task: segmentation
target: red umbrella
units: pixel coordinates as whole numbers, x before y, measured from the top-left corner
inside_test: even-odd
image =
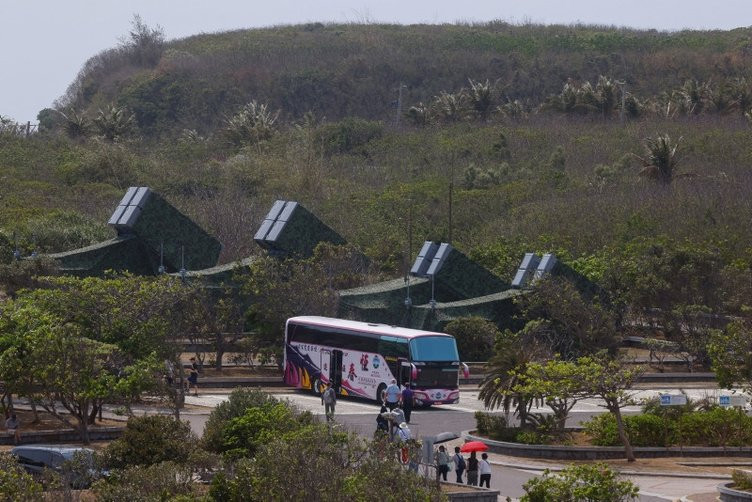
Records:
[[[467,442],[462,446],[460,451],[466,453],[471,452],[484,451],[488,450],[488,446],[484,443],[480,441],[471,441]]]

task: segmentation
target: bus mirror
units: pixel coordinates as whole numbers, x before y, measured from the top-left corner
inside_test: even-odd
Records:
[[[414,364],[411,364],[411,380],[416,380],[417,378],[418,373],[417,368]]]
[[[460,364],[462,365],[463,376],[465,379],[469,378],[470,374],[470,371],[468,365],[465,363]]]

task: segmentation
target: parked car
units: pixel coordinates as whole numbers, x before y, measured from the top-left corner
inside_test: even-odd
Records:
[[[76,446],[54,445],[27,445],[14,447],[10,453],[15,456],[20,465],[28,472],[35,475],[41,474],[44,469],[51,469],[68,477],[69,483],[75,488],[83,488],[89,486],[91,482],[105,474],[104,472],[95,468],[94,451],[90,449]],[[81,458],[83,462],[83,470],[80,466],[66,469],[66,462],[71,462]]]

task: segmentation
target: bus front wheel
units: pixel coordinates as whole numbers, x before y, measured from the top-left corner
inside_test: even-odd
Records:
[[[386,384],[382,383],[378,386],[376,394],[376,401],[380,403],[384,403],[382,402],[384,401],[382,396],[386,388]]]

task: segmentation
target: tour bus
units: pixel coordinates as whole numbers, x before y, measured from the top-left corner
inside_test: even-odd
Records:
[[[338,395],[358,397],[381,401],[382,392],[394,378],[400,386],[413,385],[415,405],[452,404],[459,401],[458,379],[460,368],[467,374],[467,366],[460,363],[455,340],[451,335],[380,324],[313,316],[301,316],[288,319],[285,332],[284,381],[288,385],[321,393],[327,383],[331,383]]]

